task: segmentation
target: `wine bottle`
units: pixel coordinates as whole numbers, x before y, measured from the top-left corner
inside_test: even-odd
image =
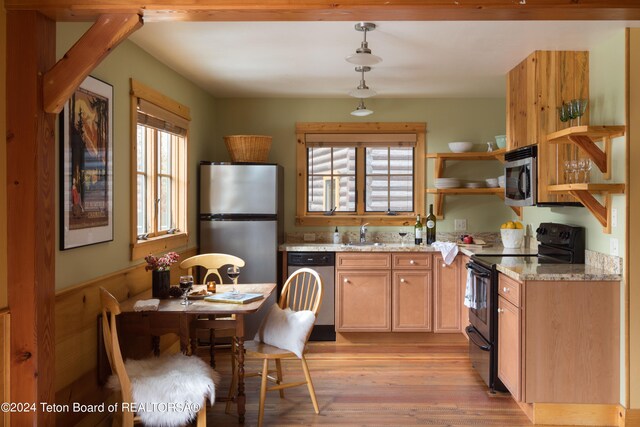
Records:
[[[433,204],[429,204],[429,214],[426,219],[426,243],[429,245],[436,241],[436,218],[433,212]]]
[[[419,215],[418,213],[415,226],[415,244],[418,245],[422,244],[423,239],[422,236],[422,225],[420,217],[420,213]]]

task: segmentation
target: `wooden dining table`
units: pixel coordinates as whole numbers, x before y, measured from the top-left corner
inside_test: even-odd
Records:
[[[241,293],[256,293],[263,294],[264,298],[245,304],[223,303],[215,303],[202,300],[191,300],[189,305],[181,305],[182,299],[161,299],[157,311],[134,311],[136,301],[145,300],[151,298],[151,291],[144,292],[120,303],[121,313],[119,321],[119,329],[123,334],[134,335],[149,335],[157,339],[162,335],[170,333],[178,334],[180,338],[180,348],[186,354],[194,353],[190,349],[195,349],[197,338],[193,332],[192,323],[199,316],[222,317],[222,319],[210,320],[206,323],[220,329],[234,329],[237,346],[237,364],[238,382],[236,400],[239,419],[240,424],[244,422],[246,398],[244,388],[244,365],[245,317],[261,309],[276,287],[276,283],[264,283],[260,284],[239,284],[235,286]],[[217,285],[217,293],[232,291],[233,285]],[[198,289],[206,285],[194,285],[194,291]]]

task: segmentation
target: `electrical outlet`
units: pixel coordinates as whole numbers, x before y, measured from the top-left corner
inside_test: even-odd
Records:
[[[617,208],[612,208],[611,213],[611,225],[613,228],[617,228],[618,221],[617,214]]]
[[[615,256],[619,256],[619,252],[618,239],[616,238],[610,238],[610,255]]]
[[[455,219],[454,221],[454,225],[455,231],[466,231],[467,229],[467,220],[465,219]]]
[[[304,233],[303,238],[304,241],[307,242],[313,242],[316,240],[316,236],[315,233]]]

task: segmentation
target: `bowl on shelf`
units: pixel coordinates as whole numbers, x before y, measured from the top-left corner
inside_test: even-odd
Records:
[[[522,246],[524,238],[524,229],[500,229],[503,247],[511,249],[519,248]]]
[[[455,153],[459,153],[466,152],[471,150],[473,146],[473,143],[469,142],[450,142],[448,144],[450,151],[454,152]]]
[[[506,183],[506,179],[505,175],[502,175],[497,178],[497,179],[499,187],[504,188]]]
[[[499,182],[498,178],[489,178],[485,180],[486,182],[487,187],[492,188],[496,188],[499,186]]]
[[[498,147],[499,148],[505,148],[506,146],[506,135],[497,135],[495,136],[496,144]]]

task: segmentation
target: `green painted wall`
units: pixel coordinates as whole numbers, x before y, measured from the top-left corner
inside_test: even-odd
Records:
[[[189,158],[189,229],[190,235],[188,247],[197,246],[197,225],[196,221],[197,167],[199,160],[210,156],[213,128],[212,118],[215,105],[213,97],[151,56],[131,42],[125,41],[112,52],[91,75],[112,84],[114,88],[114,220],[114,241],[65,251],[56,251],[56,289],[63,288],[128,267],[133,264],[130,260],[130,189],[130,141],[129,104],[130,78],[136,79],[175,100],[190,107],[192,118],[190,129]],[[57,56],[61,57],[86,30],[87,24],[68,24],[57,24]],[[55,245],[59,247],[59,234]]]
[[[366,100],[367,107],[374,110],[374,114],[365,118],[355,118],[348,113],[356,107],[356,100],[346,97],[342,99],[293,99],[279,98],[257,99],[217,99],[213,160],[225,161],[229,159],[222,136],[233,134],[262,134],[274,136],[269,161],[279,163],[285,167],[285,231],[328,230],[326,227],[295,227],[295,122],[425,122],[427,126],[427,152],[448,152],[447,142],[468,141],[476,143],[475,150],[486,151],[486,141],[495,141],[494,135],[504,134],[506,106],[504,99],[387,99],[381,98]],[[501,223],[515,216],[496,196],[452,196],[445,199],[445,219],[437,222],[438,231],[453,231],[453,219],[467,219],[469,231],[498,230]],[[502,165],[496,161],[482,162],[448,162],[445,176],[469,179],[483,179],[502,175]],[[430,159],[427,163],[427,184],[432,187],[434,162]],[[428,196],[427,205],[432,199]]]

